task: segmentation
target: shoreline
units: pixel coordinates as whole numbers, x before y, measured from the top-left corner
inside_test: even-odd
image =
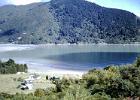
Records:
[[[63,77],[72,78],[77,79],[81,79],[83,75],[87,73],[87,71],[82,71],[68,70],[60,69],[56,69],[52,70],[54,69],[46,71],[33,69],[28,69],[28,73],[31,74],[36,74],[43,75],[54,76],[58,76],[62,78]]]
[[[69,44],[71,43],[58,44],[53,43],[39,44],[23,44],[9,43],[0,43],[0,45],[8,45],[6,46],[11,45],[15,45],[28,46],[36,46],[40,45],[38,46],[42,45],[40,46],[53,45],[140,45],[140,43],[131,43],[125,44],[127,43],[123,44],[115,44],[101,43],[97,43],[99,44],[93,43],[81,43],[75,44],[77,43]]]
[[[55,52],[55,48],[48,49],[48,48],[58,46],[59,47],[64,46],[64,48],[59,48],[58,50],[60,51],[64,50],[65,46],[70,46],[70,48],[71,50],[74,48],[72,47],[77,47],[74,51],[62,52],[61,52],[60,55],[64,54],[84,52],[107,52],[105,51],[112,52],[112,51],[116,52],[139,52],[140,50],[138,49],[134,50],[133,48],[129,48],[127,47],[130,47],[127,45],[136,45],[137,49],[138,48],[140,44],[104,44],[84,44],[80,43],[82,44],[0,44],[1,45],[3,45],[0,48],[1,48],[0,53],[3,52],[5,53],[4,57],[0,57],[3,59],[1,60],[9,59],[9,58],[13,59],[17,62],[23,64],[21,63],[25,63],[29,65],[29,72],[32,73],[46,74],[53,75],[63,75],[67,74],[72,75],[76,75],[81,76],[87,72],[87,69],[86,71],[66,69],[55,69],[55,67],[53,68],[52,66],[58,66],[56,65],[60,63],[52,60],[49,60],[51,61],[45,59],[45,62],[44,59],[44,54],[40,56],[40,55],[35,56],[34,55],[37,52],[32,53],[31,49],[32,50],[33,48],[33,50],[37,48],[38,49],[40,50],[40,48],[43,49],[43,53],[45,53],[45,57],[48,56],[57,55],[60,53],[57,53]],[[25,54],[26,55],[20,56],[20,51],[25,51],[23,50],[29,50],[29,54],[30,53],[32,54],[30,55],[28,55],[28,51],[25,52]],[[81,47],[87,46],[88,48],[90,45],[94,47],[87,50],[88,49],[82,49]],[[120,45],[121,49],[114,49],[115,48],[111,45],[115,45],[115,47],[118,45]],[[15,59],[13,55],[17,50],[18,52],[18,56],[15,56]],[[114,48],[112,49],[114,50],[108,51],[108,46],[109,47]],[[49,68],[50,69],[47,69],[43,70],[42,68]],[[39,63],[35,63],[39,60],[41,61]],[[124,51],[125,48],[128,48],[128,49],[126,51]],[[102,49],[104,46],[107,47],[107,48]],[[66,50],[69,50],[69,48],[66,48]],[[46,53],[46,50],[50,51]],[[34,56],[33,58],[29,56],[32,56],[33,55]],[[52,63],[52,65],[49,65],[49,63]],[[7,55],[7,52],[10,54]],[[47,47],[45,50],[44,48],[46,47]],[[12,57],[8,57],[9,55]],[[43,67],[41,68],[40,66],[42,66]],[[11,52],[11,51],[15,51],[13,52]],[[77,67],[76,64],[75,66]],[[96,47],[98,48],[94,48]],[[10,53],[9,52],[8,51],[10,51]],[[32,59],[34,58],[36,59]],[[67,67],[66,65],[65,67]],[[49,54],[50,52],[50,55]],[[26,57],[23,57],[24,56]],[[62,63],[63,65],[63,62]]]

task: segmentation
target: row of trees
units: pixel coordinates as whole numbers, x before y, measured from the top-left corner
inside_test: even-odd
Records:
[[[26,64],[16,64],[14,60],[10,59],[6,62],[4,62],[0,61],[0,74],[14,74],[18,72],[27,72],[28,70],[28,68]]]
[[[116,66],[109,66],[103,69],[96,69],[90,70],[87,74],[83,75],[83,77],[81,80],[65,79],[53,81],[56,86],[57,87],[44,90],[46,89],[37,89],[34,93],[26,95],[24,94],[20,94],[12,95],[1,93],[0,95],[0,99],[3,100],[7,99],[14,100],[59,100],[127,100],[129,99],[138,100],[140,96],[140,58],[136,58],[138,59],[134,63],[130,65]]]

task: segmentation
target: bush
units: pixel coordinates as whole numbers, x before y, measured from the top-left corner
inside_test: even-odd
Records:
[[[139,97],[140,95],[140,62],[140,58],[137,58],[137,59],[134,64],[129,65],[117,66],[107,66],[109,67],[102,69],[104,70],[99,70],[95,69],[88,72],[90,73],[85,74],[83,77],[84,80],[86,80],[86,88],[90,91],[91,95],[94,95],[98,93],[104,93],[111,96],[112,98],[116,98],[125,97],[123,98],[132,97],[130,98]]]
[[[46,94],[44,89],[37,89],[34,93],[34,95],[38,97],[45,96],[45,94]]]
[[[16,80],[22,82],[23,80],[24,79],[20,77]]]
[[[96,93],[92,96],[92,100],[112,100],[110,96],[104,93]]]

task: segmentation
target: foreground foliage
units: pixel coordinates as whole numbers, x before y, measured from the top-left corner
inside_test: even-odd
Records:
[[[138,100],[140,96],[140,58],[137,58],[137,59],[134,64],[119,66],[109,66],[103,69],[96,69],[90,70],[87,74],[83,75],[83,77],[81,80],[65,79],[53,81],[56,86],[55,90],[54,88],[48,90],[41,89],[37,89],[33,94],[29,94],[27,95],[21,94],[11,95],[3,93],[0,94],[0,100],[6,100],[4,99],[13,100],[127,100],[129,99]]]

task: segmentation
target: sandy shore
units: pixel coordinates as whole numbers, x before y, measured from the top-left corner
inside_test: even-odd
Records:
[[[55,76],[64,77],[76,79],[81,79],[83,75],[87,73],[86,71],[82,71],[68,70],[59,69],[44,71],[43,70],[41,71],[42,70],[29,69],[28,73],[29,72],[30,73],[34,73],[42,75]]]

